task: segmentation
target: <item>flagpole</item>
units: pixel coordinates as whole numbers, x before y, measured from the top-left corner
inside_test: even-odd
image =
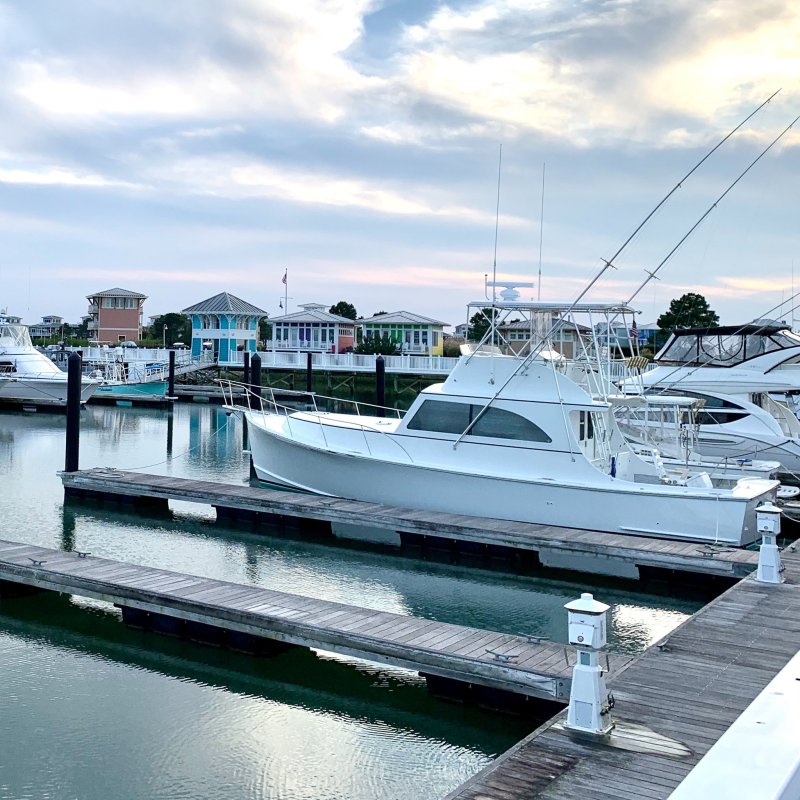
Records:
[[[283,282],[285,287],[284,306],[284,313],[288,315],[288,267],[285,271]]]

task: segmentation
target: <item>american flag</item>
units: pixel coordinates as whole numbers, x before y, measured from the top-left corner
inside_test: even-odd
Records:
[[[287,269],[282,279],[282,283],[286,286],[287,282],[288,269]]]
[[[632,325],[630,329],[630,338],[638,340],[638,329],[635,318],[632,320]]]

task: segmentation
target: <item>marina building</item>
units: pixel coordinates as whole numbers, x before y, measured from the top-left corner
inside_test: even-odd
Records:
[[[142,337],[143,306],[146,295],[120,288],[114,288],[88,295],[89,304],[88,313],[91,318],[88,324],[89,336],[101,343],[113,344],[129,340],[136,341]]]
[[[41,322],[28,325],[31,339],[44,338],[50,338],[61,335],[65,328],[70,329],[73,327],[65,323],[62,317],[53,315],[43,317]]]
[[[267,342],[267,349],[293,351],[305,351],[331,353],[351,352],[355,342],[355,329],[358,323],[351,319],[330,313],[325,305],[317,303],[300,304],[301,311],[270,319],[273,329],[272,340]]]
[[[224,364],[238,361],[237,351],[241,350],[256,353],[258,341],[258,324],[261,319],[269,317],[267,312],[227,292],[223,292],[186,308],[182,312],[190,317],[192,333],[191,350],[193,357],[199,357],[204,346],[211,348],[218,362]]]
[[[406,354],[441,356],[443,352],[443,328],[448,324],[407,311],[397,311],[377,315],[360,321],[363,339],[387,338],[396,344],[399,352]]]

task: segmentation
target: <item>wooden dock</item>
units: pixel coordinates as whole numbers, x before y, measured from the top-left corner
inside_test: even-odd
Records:
[[[315,520],[339,526],[383,532],[382,543],[428,547],[466,546],[475,554],[499,555],[523,552],[543,566],[637,579],[643,570],[712,576],[734,580],[750,573],[757,566],[757,552],[734,548],[656,538],[602,533],[526,523],[399,508],[378,504],[242,485],[224,484],[107,469],[92,469],[61,474],[66,497],[85,498],[116,497],[144,505],[172,500],[190,501],[214,506],[220,514],[248,516],[255,520],[284,519]]]
[[[477,686],[495,691],[503,704],[517,698],[517,706],[530,697],[565,702],[569,695],[574,649],[551,642],[400,615],[110,560],[83,554],[0,540],[0,588],[3,581],[35,588],[79,595],[111,602],[123,607],[123,614],[136,624],[217,644],[225,644],[225,634],[232,632],[285,644],[314,648],[418,671],[437,689],[454,697]],[[610,655],[609,668],[615,672],[631,659],[621,655]]]
[[[781,585],[760,584],[751,577],[734,586],[677,628],[660,647],[652,647],[608,682],[616,702],[612,714],[617,726],[608,737],[572,734],[564,728],[565,714],[559,714],[450,795],[444,800],[572,800],[580,796],[596,800],[659,800],[667,798],[742,712],[800,649],[800,555],[790,549],[783,554],[786,582]]]

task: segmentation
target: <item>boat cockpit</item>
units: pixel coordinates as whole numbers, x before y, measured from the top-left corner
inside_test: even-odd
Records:
[[[800,348],[800,337],[783,325],[768,325],[750,324],[741,326],[725,326],[676,330],[655,358],[656,363],[666,365],[731,367],[771,352],[793,348]]]

